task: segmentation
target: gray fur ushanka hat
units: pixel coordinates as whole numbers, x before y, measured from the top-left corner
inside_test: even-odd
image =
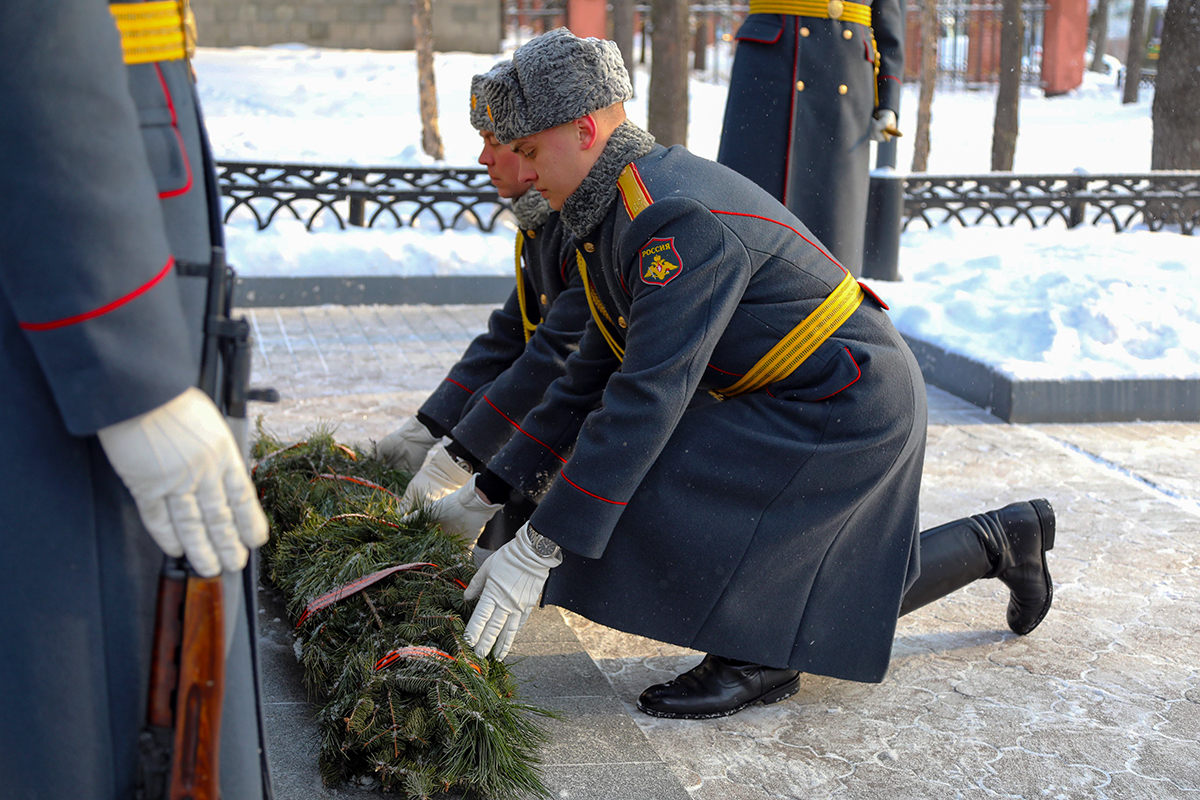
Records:
[[[494,131],[494,124],[491,117],[491,108],[494,103],[497,85],[502,85],[502,80],[500,76],[504,73],[515,73],[515,68],[511,61],[504,61],[495,65],[488,72],[474,75],[471,82],[470,109],[470,122],[475,129],[481,131]]]
[[[561,125],[632,97],[632,85],[615,42],[593,38],[579,38],[565,28],[558,28],[533,39],[513,52],[512,70],[494,69],[488,73],[492,129],[499,140],[505,143]]]

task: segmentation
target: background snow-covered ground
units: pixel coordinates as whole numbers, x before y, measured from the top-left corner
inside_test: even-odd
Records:
[[[1117,234],[1106,228],[997,229],[942,227],[903,234],[900,283],[873,282],[902,331],[995,366],[1017,378],[1200,377],[1200,238],[1146,231]],[[421,151],[414,54],[410,52],[340,51],[289,45],[269,48],[200,49],[196,61],[202,101],[218,159],[405,166],[437,164]],[[473,230],[377,229],[339,231],[328,224],[309,234],[301,223],[279,220],[260,233],[248,217],[232,220],[228,230],[230,257],[244,275],[336,275],[507,274],[512,268],[512,229],[486,234]],[[1148,172],[1151,134],[1150,93],[1137,104],[1122,106],[1112,78],[1086,73],[1084,86],[1066,96],[1048,99],[1029,89],[1023,94],[1015,168],[1019,172]],[[989,92],[952,91],[934,96],[930,172],[965,173],[989,171],[994,96]],[[448,166],[474,164],[480,140],[467,121],[469,79],[501,57],[440,52],[435,59],[441,128]],[[708,158],[716,156],[726,92],[723,85],[692,81],[688,148]],[[905,87],[898,164],[908,169],[915,128],[916,87]],[[648,75],[638,71],[636,98],[627,106],[632,121],[645,125]]]

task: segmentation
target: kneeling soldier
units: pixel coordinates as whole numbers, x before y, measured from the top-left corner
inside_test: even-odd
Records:
[[[515,489],[539,505],[517,536],[483,564],[466,595],[480,599],[465,633],[480,654],[504,655],[539,596],[609,627],[708,652],[699,667],[641,694],[639,708],[658,716],[700,718],[727,715],[756,702],[775,702],[796,692],[800,671],[860,681],[881,681],[888,666],[897,616],[981,577],[998,577],[1012,588],[1009,623],[1020,634],[1033,629],[1050,609],[1051,585],[1043,553],[1053,545],[1054,517],[1046,501],[1023,502],[918,535],[918,498],[926,436],[926,392],[917,364],[876,297],[863,289],[790,212],[748,179],[677,146],[665,149],[623,115],[631,87],[615,44],[556,30],[517,49],[511,70],[494,72],[492,112],[497,136],[522,156],[522,174],[546,197],[576,238],[578,261],[593,318],[566,369],[471,488],[496,499]]]
[[[487,331],[475,338],[441,384],[410,419],[378,443],[377,454],[396,468],[416,472],[404,495],[405,501],[437,500],[464,485],[507,442],[514,430],[509,420],[519,420],[540,401],[547,386],[564,373],[566,358],[575,351],[590,315],[574,255],[557,213],[519,174],[518,156],[495,138],[490,115],[487,74],[473,76],[470,121],[484,139],[479,157],[500,197],[510,200],[520,228],[516,244],[516,286],[504,306],[491,313]],[[476,558],[480,560],[509,538],[523,520],[500,525],[509,518],[501,514],[476,546]],[[479,521],[476,530],[498,509],[469,492],[456,495],[465,501],[456,511]]]

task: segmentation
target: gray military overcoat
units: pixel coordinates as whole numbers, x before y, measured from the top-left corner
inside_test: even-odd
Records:
[[[795,217],[751,181],[679,147],[656,147],[631,166],[648,203],[643,210],[622,192],[596,228],[580,235],[580,250],[596,292],[597,313],[566,370],[489,468],[540,503],[530,525],[566,549],[564,564],[551,572],[544,599],[616,629],[739,659],[861,681],[881,681],[887,667],[900,600],[917,569],[917,509],[926,427],[925,389],[917,364],[879,302],[869,296],[843,325],[793,373],[761,390],[716,403],[707,391],[730,386],[820,303],[847,274]],[[624,353],[621,361],[601,334],[601,324]],[[602,392],[601,407],[587,415]]]
[[[558,213],[551,213],[542,224],[522,230],[521,284],[513,289],[505,304],[489,315],[488,330],[474,339],[443,381],[419,410],[438,424],[484,464],[508,441],[513,429],[509,420],[519,420],[539,402],[547,386],[564,372],[566,359],[575,351],[590,316],[574,256]],[[524,292],[526,323],[536,327],[526,339],[519,296]]]
[[[199,120],[186,64],[181,60],[124,67],[114,19],[101,0],[5,0],[0,9],[0,195],[7,199],[0,214],[0,460],[0,608],[0,797],[128,800],[135,790],[139,733],[144,722],[156,584],[164,556],[141,526],[134,503],[93,436],[98,429],[152,409],[179,394],[197,379],[205,282],[200,278],[176,278],[175,261],[209,262],[210,240]],[[254,618],[253,596],[244,599],[239,575],[226,582],[228,658],[222,732],[221,779],[224,800],[262,797],[258,704],[249,630]]]
[[[874,0],[871,5],[871,26],[837,20],[777,14],[749,14],[739,31],[717,161],[748,177],[786,205],[853,274],[861,274],[869,176],[869,125],[877,107],[898,111],[904,60],[904,14],[898,0]],[[878,79],[875,73],[876,52],[880,61]]]

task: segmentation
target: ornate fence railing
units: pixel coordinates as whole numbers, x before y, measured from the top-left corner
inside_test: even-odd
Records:
[[[509,214],[483,168],[449,168],[365,167],[338,165],[310,165],[229,161],[217,163],[218,183],[225,200],[225,222],[249,215],[261,231],[283,214],[303,222],[308,230],[325,225],[375,227],[436,227],[441,230],[472,226],[490,232],[502,215]]]
[[[477,228],[490,232],[501,218],[511,217],[492,186],[484,169],[377,167],[240,162],[218,163],[218,182],[225,199],[225,222],[250,218],[261,231],[283,215],[303,222],[308,230],[325,226],[406,227],[446,229]],[[1162,171],[1142,174],[1092,175],[1088,174],[1028,175],[1001,173],[974,175],[911,174],[905,180],[904,229],[916,223],[930,228],[948,221],[966,226],[1027,224],[1035,228],[1050,226],[1110,225],[1119,232],[1141,223],[1151,230],[1176,229],[1190,235],[1200,229],[1200,172]]]
[[[905,179],[904,230],[916,222],[930,227],[950,221],[967,226],[992,224],[1005,227],[1026,223],[1035,229],[1060,222],[1070,229],[1082,225],[1111,225],[1119,232],[1141,223],[1151,230],[1177,226],[1182,233],[1192,235],[1200,226],[1200,171],[1161,171],[1152,173],[1096,175],[1089,174],[1025,175],[1001,173],[974,175],[943,175],[913,174]]]

